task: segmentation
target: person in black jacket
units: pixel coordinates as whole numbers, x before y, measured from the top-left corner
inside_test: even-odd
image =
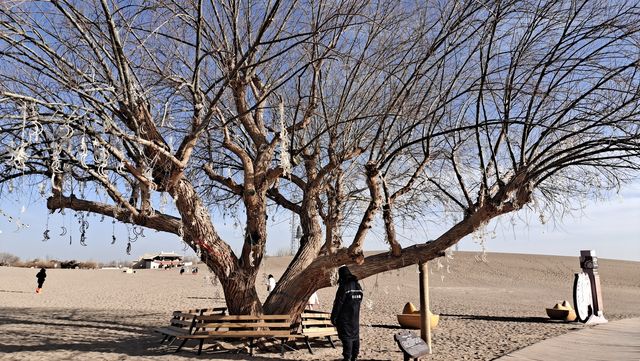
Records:
[[[43,284],[45,280],[46,276],[46,272],[45,268],[41,268],[41,270],[36,274],[37,282],[38,286],[36,290],[36,293],[41,293],[42,291]]]
[[[338,335],[343,345],[343,353],[344,361],[356,361],[359,351],[359,318],[360,308],[363,297],[362,289],[357,279],[346,266],[339,267],[339,284],[334,303],[331,316],[331,320],[338,330]]]

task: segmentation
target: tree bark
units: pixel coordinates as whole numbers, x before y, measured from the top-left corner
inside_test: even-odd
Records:
[[[184,240],[200,254],[200,258],[213,271],[220,281],[223,288],[228,309],[230,314],[257,314],[262,313],[262,307],[255,288],[255,281],[257,266],[247,268],[242,266],[229,245],[222,241],[213,226],[208,210],[196,193],[195,189],[185,180],[180,180],[172,190],[172,195],[176,201],[176,207],[181,216],[184,227]]]

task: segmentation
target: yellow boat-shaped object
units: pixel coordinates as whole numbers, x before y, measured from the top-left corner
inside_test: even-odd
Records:
[[[569,322],[573,322],[577,317],[575,311],[568,302],[568,301],[564,300],[562,304],[558,303],[552,308],[546,308],[546,312],[548,316],[552,319],[557,320],[563,320]]]
[[[421,319],[420,315],[420,311],[416,309],[414,305],[408,302],[403,309],[403,314],[398,314],[397,317],[398,322],[402,328],[409,329],[420,329],[420,323]],[[428,312],[430,320],[430,326],[432,330],[438,325],[439,319],[439,315],[435,315],[430,312]]]

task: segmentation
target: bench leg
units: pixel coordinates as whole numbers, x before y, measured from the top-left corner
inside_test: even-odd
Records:
[[[176,339],[174,336],[170,336],[168,340],[167,339],[168,343],[168,344],[166,345],[171,346]]]
[[[290,351],[294,351],[298,350],[298,349],[295,344],[295,342],[294,340],[293,346],[289,344],[289,341],[287,340],[283,339],[283,344],[284,348],[290,350]]]
[[[197,354],[200,355],[202,351],[204,340],[205,339],[201,339],[199,345],[198,351]]]
[[[253,344],[254,339],[252,338],[250,338],[249,346],[250,350],[250,355],[253,356],[253,352],[254,342]]]
[[[327,336],[327,338],[330,343],[332,347],[333,348],[335,349],[336,348],[335,344],[332,339],[331,336]]]
[[[313,350],[312,349],[309,341],[309,337],[305,337],[305,342],[307,346],[308,350],[311,353],[309,354],[313,354]]]
[[[176,352],[176,353],[180,351],[183,346],[184,346],[187,341],[187,339],[184,339],[178,347],[175,352]]]
[[[160,345],[161,344],[165,342],[169,336],[170,335],[165,335],[164,338],[160,341]]]
[[[283,338],[281,341],[281,356],[284,357],[285,349],[285,341]]]

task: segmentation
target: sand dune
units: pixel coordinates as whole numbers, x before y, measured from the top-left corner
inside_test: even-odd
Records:
[[[224,305],[220,288],[212,285],[202,267],[198,276],[179,275],[177,271],[145,270],[130,275],[116,270],[49,270],[43,294],[35,295],[37,270],[0,267],[0,360],[180,360],[194,357],[194,352],[189,348],[177,354],[159,343],[160,338],[151,328],[167,324],[171,310]],[[489,254],[487,263],[479,262],[475,253],[458,252],[451,261],[431,262],[431,297],[432,311],[441,315],[440,323],[433,335],[434,354],[428,360],[489,360],[544,339],[582,328],[582,324],[549,322],[543,309],[561,300],[571,300],[572,275],[579,269],[577,257],[562,257],[507,254]],[[399,330],[395,316],[407,300],[418,304],[417,267],[413,266],[372,277],[361,282],[366,290],[362,313],[362,360],[401,360],[402,356],[393,340],[393,334]],[[601,259],[600,264],[606,318],[615,319],[640,316],[640,263]],[[340,358],[340,350],[324,346],[317,348],[316,355],[311,355],[304,349],[286,354],[285,359],[334,360]],[[253,358],[244,354],[217,354],[208,349],[198,359],[251,359],[255,360],[281,358],[277,352],[260,352]],[[269,257],[265,263],[264,274],[273,273],[278,279],[289,259]],[[335,289],[330,288],[319,291],[322,308],[330,311]],[[266,287],[259,287],[259,295],[266,298]]]

